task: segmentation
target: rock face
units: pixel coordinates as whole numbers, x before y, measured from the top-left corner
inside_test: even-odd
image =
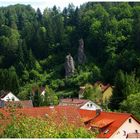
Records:
[[[80,64],[84,64],[86,60],[86,57],[84,53],[84,43],[83,39],[80,39],[79,42],[78,55],[78,63]]]
[[[71,54],[69,54],[66,56],[65,65],[65,75],[66,77],[70,76],[74,73],[75,69],[73,57],[72,58]]]

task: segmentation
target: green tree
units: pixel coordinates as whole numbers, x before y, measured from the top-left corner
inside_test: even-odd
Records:
[[[58,97],[57,96],[52,89],[51,89],[47,86],[46,85],[45,93],[44,97],[42,94],[42,104],[40,105],[44,106],[57,105],[58,103]]]
[[[123,91],[123,90],[125,87],[126,86],[125,81],[125,77],[124,73],[120,70],[119,70],[116,75],[115,80],[115,84],[114,85],[115,87],[113,91],[113,94],[110,100],[110,108],[113,109],[119,109],[119,105],[121,101],[122,102],[125,98],[126,96]]]
[[[33,106],[36,107],[40,106],[41,102],[41,93],[40,93],[38,88],[34,91],[33,96],[33,101],[32,99],[33,103]]]
[[[140,93],[135,93],[137,94],[130,94],[127,98],[127,99],[122,102],[120,107],[121,109],[121,111],[125,111],[131,113],[137,117],[139,120],[140,118],[140,108],[139,110],[140,106],[140,97],[139,99]]]
[[[102,94],[98,87],[94,87],[91,85],[87,84],[85,87],[84,96],[85,99],[88,99],[97,103],[97,104],[101,104],[102,102]]]

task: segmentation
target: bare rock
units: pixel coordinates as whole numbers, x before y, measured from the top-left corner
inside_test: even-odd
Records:
[[[71,54],[69,54],[66,56],[65,65],[65,75],[66,77],[70,76],[74,73],[75,69],[73,57],[72,58]]]
[[[80,39],[79,42],[78,55],[78,63],[80,64],[84,64],[86,60],[86,57],[84,51],[84,43],[83,39]]]

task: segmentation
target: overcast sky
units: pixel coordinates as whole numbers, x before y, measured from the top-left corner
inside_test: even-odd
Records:
[[[55,4],[56,6],[61,8],[61,10],[65,7],[67,7],[69,3],[73,3],[75,6],[79,6],[84,3],[89,1],[93,1],[91,0],[0,0],[0,7],[3,6],[13,5],[18,3],[23,4],[30,4],[33,8],[37,9],[39,7],[43,12],[44,8],[48,7],[50,8],[54,6]]]

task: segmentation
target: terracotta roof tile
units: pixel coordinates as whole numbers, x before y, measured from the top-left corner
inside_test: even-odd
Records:
[[[64,99],[61,99],[60,101],[60,105],[64,104],[69,105],[75,105],[81,107],[79,106],[83,105],[89,101],[90,100],[81,99],[77,99],[68,98]]]
[[[92,122],[91,125],[93,127],[103,128],[104,127],[112,123],[113,122],[115,121],[113,119],[109,119],[105,118],[103,119],[102,119],[96,122]]]
[[[50,107],[41,107],[27,108],[17,109],[17,112],[20,113],[27,115],[27,116],[38,117],[46,118],[47,115],[48,117],[54,115],[55,115],[55,121],[59,122],[66,118],[68,122],[73,123],[80,125],[82,124],[81,118],[79,112],[78,114],[77,108],[69,106],[56,106],[52,108]]]
[[[6,93],[1,94],[0,98],[4,98],[8,93],[9,92],[4,92]]]
[[[96,111],[83,110],[79,110],[79,112],[82,118],[88,117],[86,118],[89,118],[85,121],[90,121],[88,122],[92,125],[91,126],[95,127],[95,126],[99,128],[104,127],[106,127],[105,131],[101,132],[97,137],[102,138],[108,138],[123,124],[130,116],[134,118],[138,123],[140,123],[139,121],[135,119],[132,115],[127,113],[109,112],[101,112],[100,115],[96,116]],[[106,120],[105,123],[105,124],[104,126],[101,122],[103,121]],[[107,133],[103,133],[107,130],[109,131]]]
[[[5,102],[5,106],[6,108],[9,107],[14,106],[12,107],[23,108],[29,108],[33,107],[32,101],[30,100],[25,100],[23,101],[11,101]]]
[[[135,119],[132,115],[127,113],[109,112],[100,112],[100,113],[97,117],[96,112],[97,111],[85,110],[81,110],[71,106],[57,106],[53,107],[40,107],[28,108],[16,109],[16,114],[23,114],[29,116],[36,117],[40,117],[46,119],[46,117],[48,117],[54,114],[54,121],[55,121],[59,124],[65,118],[66,118],[68,122],[78,125],[82,125],[81,121],[85,122],[87,128],[93,127],[102,129],[102,131],[101,131],[97,137],[100,138],[109,138],[129,117],[133,117],[138,123],[140,123],[139,121]],[[7,109],[0,109],[0,113],[7,116],[10,114],[5,110]],[[3,120],[0,120],[0,124],[1,122]],[[101,128],[105,128],[103,129]]]

